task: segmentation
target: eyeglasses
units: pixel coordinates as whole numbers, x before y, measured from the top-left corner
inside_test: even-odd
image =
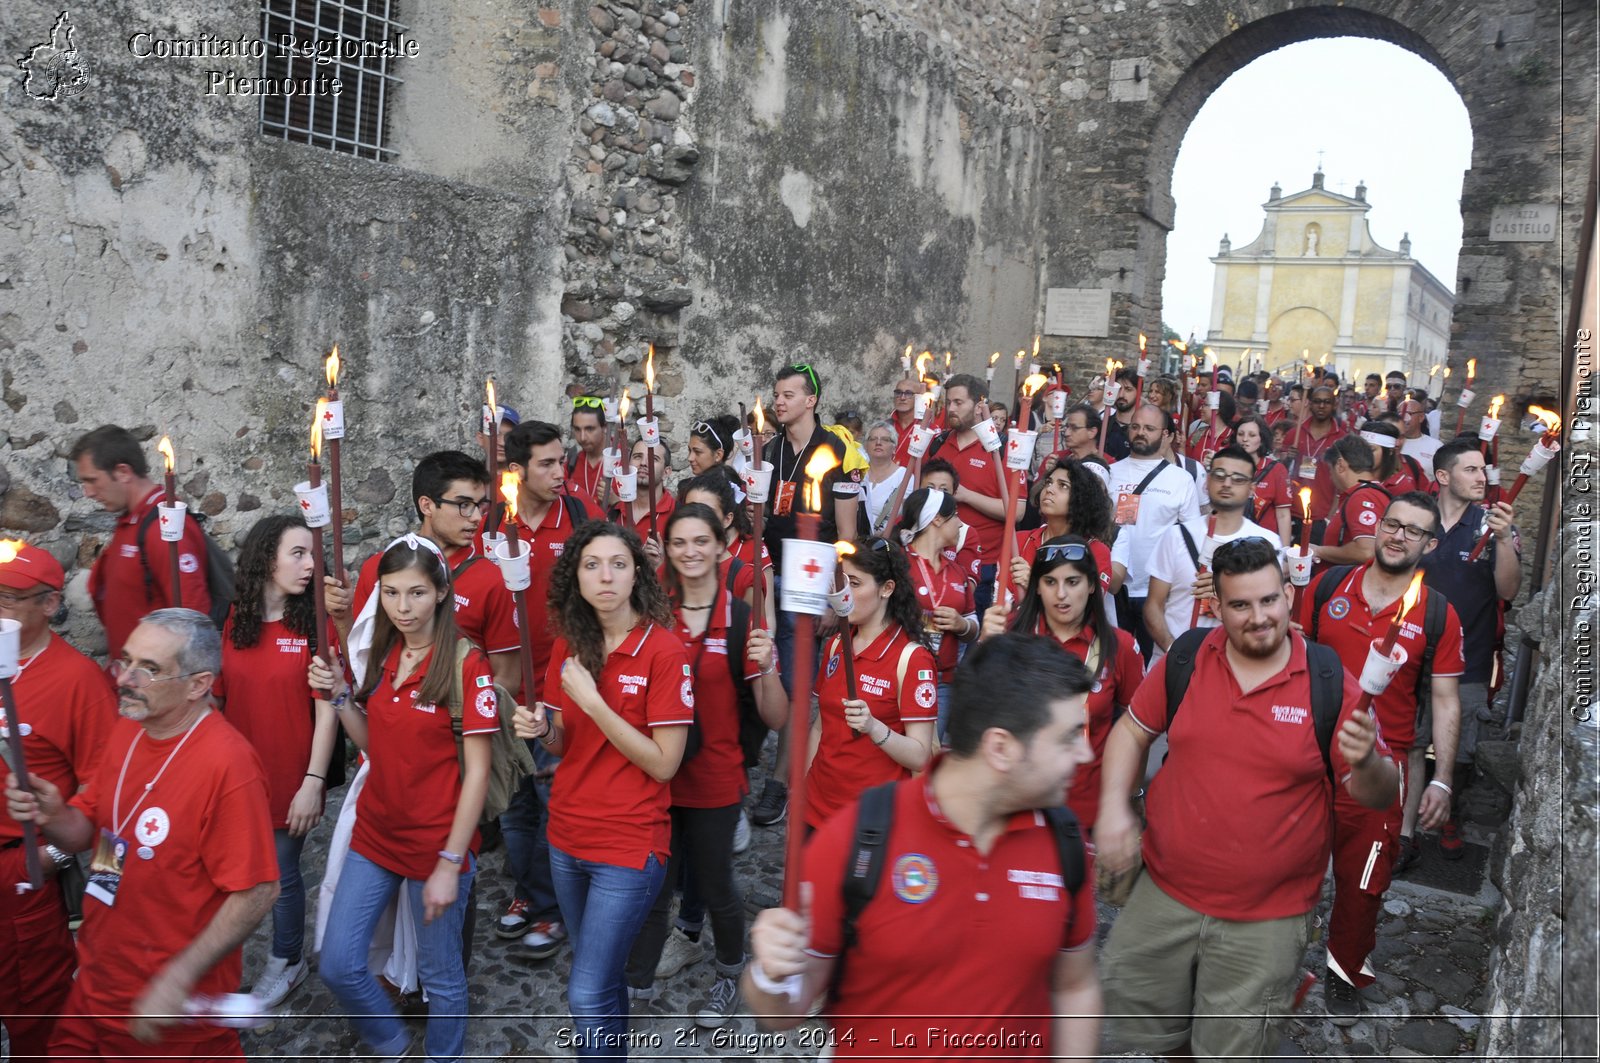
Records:
[[[0,608],[13,609],[26,603],[46,596],[54,592],[49,589],[28,594],[20,595],[5,593],[0,593]]]
[[[912,398],[916,395],[915,391],[908,389],[893,389],[892,396],[897,399],[902,398]]]
[[[1227,483],[1237,486],[1242,486],[1251,482],[1251,477],[1245,474],[1231,473],[1218,469],[1212,469],[1209,474],[1211,479],[1219,483]]]
[[[1419,542],[1432,537],[1434,533],[1430,530],[1417,526],[1404,524],[1392,518],[1386,517],[1379,520],[1379,527],[1386,533],[1392,536],[1403,532],[1405,539],[1412,542]]]
[[[1087,423],[1067,421],[1065,426],[1068,431],[1086,431],[1090,430]]]
[[[603,409],[603,399],[593,396],[583,395],[572,398],[572,405],[574,409]]]
[[[715,441],[717,449],[726,450],[726,446],[720,436],[709,422],[700,421],[691,426],[691,435],[708,436]]]
[[[439,506],[453,506],[463,519],[471,519],[481,513],[487,513],[492,504],[489,500],[478,500],[459,498],[449,499],[434,497],[433,499]]]
[[[133,689],[139,689],[153,684],[191,677],[195,675],[203,674],[204,670],[157,678],[153,672],[145,668],[131,666],[127,661],[119,660],[111,663],[110,674],[116,684]]]
[[[1313,405],[1333,405],[1336,400],[1332,397],[1326,397],[1318,398],[1314,397],[1310,400]]]
[[[1040,548],[1038,556],[1046,561],[1065,560],[1071,562],[1081,561],[1090,555],[1090,547],[1080,543],[1067,543],[1065,544],[1047,545]]]

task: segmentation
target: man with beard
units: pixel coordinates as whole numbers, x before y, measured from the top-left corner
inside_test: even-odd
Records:
[[[959,519],[971,529],[970,540],[975,540],[981,560],[979,579],[974,598],[979,616],[995,599],[996,567],[1004,531],[1005,507],[1001,500],[997,469],[999,453],[992,455],[984,450],[975,429],[978,419],[986,414],[983,405],[989,394],[985,383],[970,374],[959,374],[950,378],[945,387],[946,406],[945,413],[946,432],[929,452],[929,459],[936,453],[954,468],[960,485],[955,492]],[[1021,505],[1024,499],[1012,499],[1013,505]]]
[[[1137,378],[1136,369],[1124,368],[1117,372],[1115,378],[1119,385],[1118,395],[1114,403],[1115,414],[1106,426],[1105,456],[1114,462],[1128,457],[1131,451],[1131,426],[1135,409]]]
[[[1196,482],[1186,470],[1158,456],[1164,435],[1173,429],[1170,415],[1146,402],[1135,411],[1129,426],[1131,455],[1110,466],[1110,495],[1114,508],[1114,519],[1120,529],[1113,547],[1113,567],[1121,565],[1123,576],[1114,575],[1114,585],[1120,581],[1126,593],[1127,614],[1119,604],[1119,616],[1124,627],[1133,632],[1147,662],[1154,647],[1142,617],[1148,592],[1150,556],[1161,536],[1176,522],[1198,520],[1200,513]]]
[[[1479,729],[1490,717],[1490,698],[1498,677],[1501,614],[1505,604],[1517,596],[1522,578],[1520,537],[1513,523],[1513,506],[1503,501],[1484,505],[1487,486],[1484,461],[1477,438],[1470,436],[1447,443],[1434,454],[1434,476],[1439,488],[1438,503],[1441,519],[1438,548],[1422,558],[1425,586],[1446,596],[1463,620],[1464,655],[1468,665],[1460,680],[1460,730],[1453,775],[1446,766],[1446,776],[1460,793],[1469,785]],[[1463,845],[1454,811],[1441,829],[1440,848],[1446,859],[1461,859]],[[1417,856],[1420,846],[1412,841],[1409,822],[1403,828],[1400,871]],[[1428,739],[1425,723],[1411,754],[1411,768],[1420,775]],[[1476,561],[1467,560],[1478,539],[1487,530],[1491,535],[1489,545]],[[1407,818],[1415,817],[1416,798],[1408,794]],[[1441,754],[1438,763],[1448,765]]]
[[[122,719],[112,727],[90,786],[73,797],[30,771],[33,793],[25,793],[9,775],[5,799],[12,819],[36,823],[46,841],[69,853],[95,848],[79,942],[80,969],[54,1030],[51,1055],[76,1058],[240,1058],[243,1052],[237,1030],[184,1023],[186,999],[237,992],[241,976],[240,946],[271,909],[280,887],[265,775],[255,749],[211,705],[211,690],[221,665],[220,634],[204,612],[168,608],[147,615],[129,635],[113,665]]]
[[[603,469],[603,452],[607,443],[603,402],[598,396],[580,395],[573,398],[569,423],[572,445],[566,461],[566,488],[591,504],[592,511],[599,512],[607,485]],[[491,485],[497,493],[499,485]],[[503,468],[504,460],[502,452],[501,463]]]
[[[1111,1036],[1118,1048],[1147,1055],[1260,1058],[1273,1055],[1308,941],[1330,851],[1331,783],[1368,808],[1388,808],[1398,795],[1398,774],[1370,713],[1357,711],[1363,694],[1330,651],[1290,633],[1288,589],[1275,549],[1262,539],[1242,539],[1219,546],[1212,561],[1222,628],[1185,637],[1154,667],[1111,734],[1102,759],[1102,798],[1094,835],[1103,875],[1126,875],[1142,855],[1148,873],[1138,879],[1106,945],[1104,981]],[[1168,756],[1149,786],[1143,842],[1131,798],[1142,782],[1150,746],[1162,732],[1168,736]],[[1190,672],[1169,700],[1168,670],[1185,655]]]
[[[1149,585],[1143,618],[1158,654],[1164,654],[1175,637],[1195,626],[1212,627],[1217,625],[1209,571],[1202,572],[1203,562],[1218,545],[1240,538],[1259,537],[1282,549],[1278,535],[1243,516],[1252,501],[1254,465],[1248,454],[1232,445],[1219,451],[1213,458],[1206,482],[1212,521],[1197,519],[1167,528],[1156,545],[1149,564]],[[1193,606],[1197,596],[1204,606],[1196,621]]]
[[[801,910],[770,908],[759,915],[750,932],[753,960],[744,970],[743,993],[763,1029],[791,1029],[805,1020],[812,1002],[826,995],[825,1021],[833,1023],[829,1053],[835,1058],[955,1058],[983,1045],[986,1058],[1097,1058],[1101,998],[1094,954],[1096,911],[1091,883],[1072,880],[1067,863],[1084,868],[1083,844],[1067,812],[1057,826],[1044,810],[1059,809],[1079,767],[1093,760],[1084,717],[1091,678],[1080,661],[1046,638],[1009,632],[973,647],[956,671],[949,724],[950,749],[917,778],[888,785],[889,820],[878,834],[875,887],[871,887],[861,821],[882,790],[870,792],[832,818],[811,838],[805,854]],[[929,1016],[913,1026],[899,1016]]]
[[[1349,673],[1360,675],[1372,643],[1385,635],[1403,608],[1402,600],[1423,556],[1435,550],[1440,514],[1430,495],[1413,491],[1391,501],[1377,527],[1374,559],[1362,566],[1333,568],[1320,574],[1299,598],[1297,621],[1308,636],[1335,650]],[[1404,618],[1396,645],[1405,649],[1407,660],[1373,703],[1381,730],[1401,769],[1403,793],[1415,782],[1407,778],[1405,757],[1413,746],[1421,698],[1431,698],[1434,743],[1440,766],[1421,797],[1420,823],[1429,830],[1441,826],[1449,816],[1453,762],[1459,727],[1458,679],[1464,671],[1461,623],[1443,595],[1425,588]],[[1336,792],[1334,806],[1333,856],[1334,898],[1328,936],[1327,1011],[1335,1024],[1352,1025],[1362,1009],[1357,991],[1376,980],[1367,960],[1375,944],[1378,912],[1398,854],[1394,840],[1401,828],[1402,800],[1384,809],[1369,809]]]
[[[1312,487],[1311,510],[1312,521],[1326,521],[1334,504],[1336,491],[1329,469],[1323,468],[1323,458],[1332,445],[1347,434],[1336,420],[1337,394],[1331,386],[1319,385],[1310,391],[1306,409],[1296,428],[1288,437],[1288,445],[1295,451],[1295,459],[1291,465],[1291,491],[1297,499],[1299,488],[1307,486]],[[1296,506],[1292,514],[1296,520],[1300,520],[1300,508]]]

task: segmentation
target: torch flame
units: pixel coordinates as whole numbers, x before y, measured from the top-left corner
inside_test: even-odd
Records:
[[[1186,354],[1188,349],[1185,342],[1178,340],[1168,340],[1169,344],[1182,354]]]
[[[653,343],[648,345],[648,353],[644,376],[647,391],[654,392],[655,375],[653,365]]]
[[[1019,370],[1024,360],[1026,357],[1026,351],[1022,349],[1019,349],[1014,356],[1015,365]]]
[[[812,458],[805,467],[805,498],[807,506],[814,512],[821,511],[821,480],[840,463],[831,449],[826,447],[819,447]]]
[[[909,365],[914,347],[912,343],[908,343],[901,359]]]
[[[1428,374],[1430,378],[1434,378],[1439,371],[1440,367],[1436,362],[1435,364],[1431,366]]]
[[[925,377],[928,365],[932,363],[933,357],[930,351],[925,350],[915,358],[915,365],[917,374],[919,378]]]
[[[1147,337],[1143,332],[1138,333],[1139,347],[1141,355],[1145,354],[1147,347]]]
[[[1209,369],[1214,371],[1218,364],[1218,358],[1215,352],[1210,347],[1204,347],[1203,352],[1206,356]]]
[[[841,540],[834,543],[838,556],[841,558],[855,555],[857,552],[856,548],[852,542],[845,540]]]
[[[992,367],[996,364],[1000,356],[1000,352],[996,351],[989,357],[988,365]]]
[[[1324,352],[1319,359],[1319,365],[1325,367],[1329,356],[1329,352]]]
[[[1312,489],[1309,487],[1301,487],[1298,492],[1304,520],[1310,522],[1310,504],[1312,496]]]
[[[951,365],[952,357],[952,352],[947,350],[944,355],[944,367],[948,376]]]
[[[0,540],[0,565],[14,561],[26,543],[20,540]]]
[[[1477,359],[1473,358],[1468,360],[1467,375],[1469,380],[1475,378],[1476,360]]]
[[[1489,419],[1498,419],[1500,412],[1505,400],[1504,394],[1496,396],[1491,400],[1488,413]]]
[[[1443,377],[1447,380],[1450,376],[1452,371],[1450,366],[1446,365],[1443,370]]]
[[[1033,374],[1024,379],[1022,390],[1023,397],[1030,399],[1042,389],[1048,382],[1048,377],[1042,374]]]
[[[1528,409],[1529,414],[1539,419],[1544,425],[1546,434],[1554,435],[1559,432],[1562,422],[1559,414],[1531,404]]]
[[[173,448],[169,438],[164,435],[158,444],[157,449],[162,455],[165,463],[165,469],[169,474],[173,471],[175,463],[175,457]]]
[[[1420,569],[1415,573],[1407,590],[1402,597],[1400,613],[1397,618],[1397,623],[1403,623],[1405,619],[1421,595],[1423,574]]]
[[[619,408],[619,420],[625,424],[630,409],[631,399],[627,391],[624,390],[620,397]]]
[[[755,429],[758,434],[764,434],[766,430],[766,425],[764,411],[762,403],[762,398],[758,395],[753,410]]]
[[[1041,341],[1041,336],[1036,334],[1033,345],[1032,352],[1032,356],[1034,360],[1038,359]]]
[[[1109,379],[1114,372],[1115,360],[1107,357],[1105,365],[1105,376]]]
[[[515,520],[517,516],[517,502],[519,490],[519,478],[516,473],[508,470],[501,474],[500,491],[506,506],[506,514],[509,520]]]
[[[331,389],[337,387],[341,364],[337,345],[336,343],[325,361],[325,371],[328,384]]]
[[[322,447],[322,423],[327,404],[326,398],[319,398],[316,404],[311,435],[311,454],[313,461],[319,460]]]
[[[498,410],[496,402],[496,396],[493,378],[491,376],[486,379],[486,389],[487,403],[489,407],[492,420],[498,420]]]

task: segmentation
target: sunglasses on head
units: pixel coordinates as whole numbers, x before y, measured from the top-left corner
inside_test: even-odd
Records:
[[[714,440],[717,449],[726,450],[726,446],[715,429],[708,421],[698,421],[691,428],[691,433],[696,435],[707,436]]]
[[[1070,562],[1080,561],[1091,555],[1088,545],[1080,543],[1067,543],[1065,544],[1048,545],[1040,548],[1038,556],[1046,561],[1064,560]]]
[[[603,403],[602,399],[594,396],[583,395],[572,398],[572,405],[574,409],[603,409]]]
[[[821,389],[819,380],[815,372],[809,363],[802,363],[800,364],[792,364],[789,368],[795,372],[800,373],[805,375],[811,384],[813,393],[820,398]]]

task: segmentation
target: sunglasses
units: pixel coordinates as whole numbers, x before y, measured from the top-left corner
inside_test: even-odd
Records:
[[[1077,543],[1068,543],[1044,546],[1039,549],[1038,557],[1048,562],[1063,560],[1070,562],[1080,561],[1091,555],[1088,545]]]
[[[894,389],[891,394],[895,398],[908,398],[915,397],[916,393],[912,390],[906,389]]]
[[[726,446],[720,436],[709,422],[700,421],[691,426],[691,434],[704,437],[708,436],[715,441],[716,449],[726,450]]]
[[[603,400],[597,397],[584,395],[572,398],[572,405],[574,409],[603,409]]]
[[[804,363],[800,364],[792,364],[789,368],[798,373],[804,374],[811,384],[813,393],[820,398],[821,388],[819,380],[815,372],[809,363]]]

